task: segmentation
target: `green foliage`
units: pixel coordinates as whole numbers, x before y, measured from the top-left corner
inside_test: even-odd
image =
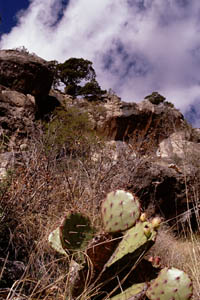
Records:
[[[98,83],[94,78],[92,81],[88,82],[82,87],[81,88],[79,93],[84,96],[88,98],[90,100],[95,100],[102,96],[102,95],[106,93],[106,90],[101,90],[101,89]]]
[[[50,234],[48,239],[51,247],[61,254],[68,255],[72,254],[80,261],[84,261],[84,257],[81,253],[86,249],[89,242],[93,237],[96,230],[91,225],[90,219],[86,216],[79,213],[69,213],[64,219],[61,225],[57,228]]]
[[[65,86],[65,93],[66,93],[75,97],[79,95],[82,95],[90,97],[100,96],[107,91],[102,91],[96,79],[96,74],[91,61],[80,58],[71,58],[60,64],[55,64],[55,73],[54,86],[58,86],[61,81]]]
[[[164,105],[168,107],[174,108],[174,104],[168,101],[166,101],[165,100]]]
[[[92,129],[87,112],[81,112],[81,110],[77,108],[71,107],[66,110],[62,107],[60,107],[55,109],[52,119],[47,123],[45,125],[45,147],[48,154],[52,152],[57,155],[70,154],[81,156],[88,155],[89,153],[88,151],[90,146],[96,141],[96,137]]]
[[[58,67],[58,75],[62,82],[66,84],[66,85],[71,84],[79,84],[83,79],[91,81],[91,80],[95,79],[96,76],[95,71],[92,66],[92,62],[89,61],[82,58],[71,58],[67,60],[62,64],[58,64],[57,69]]]
[[[145,99],[147,99],[153,104],[157,105],[164,102],[166,98],[158,93],[159,92],[153,92],[152,94],[145,97]]]

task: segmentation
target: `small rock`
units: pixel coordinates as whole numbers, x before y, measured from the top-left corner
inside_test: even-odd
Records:
[[[23,151],[24,151],[28,149],[28,145],[24,143],[25,144],[21,144],[20,146],[20,150]]]

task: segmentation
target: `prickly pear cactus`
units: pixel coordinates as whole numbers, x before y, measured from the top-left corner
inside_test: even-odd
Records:
[[[135,284],[131,286],[131,287],[127,289],[123,292],[109,299],[112,300],[138,300],[145,295],[145,293],[147,289],[147,284],[145,283],[138,283],[140,284]]]
[[[98,235],[90,242],[86,251],[86,253],[90,260],[93,266],[94,271],[100,273],[102,270],[107,261],[108,261],[115,250],[119,242],[118,238],[113,239],[111,234],[106,233],[108,234],[100,234]]]
[[[89,242],[94,236],[95,230],[91,225],[89,218],[79,213],[69,213],[65,218],[62,223],[60,227],[56,228],[53,232],[50,233],[48,240],[52,248],[58,252],[65,255],[75,254],[74,258],[76,258],[80,261],[84,262],[84,256],[83,252],[84,252]]]
[[[175,268],[167,269],[169,268],[164,268],[160,273],[158,276],[152,283],[148,289],[146,293],[147,297],[151,300],[181,300],[187,300],[191,299],[192,295],[192,283],[188,275],[184,272]]]
[[[67,255],[66,251],[63,249],[62,244],[60,238],[60,229],[59,227],[57,228],[52,232],[50,234],[48,238],[48,240],[52,248],[61,254]]]
[[[66,217],[60,227],[60,237],[62,245],[63,248],[68,250],[69,251],[84,251],[86,248],[89,241],[93,238],[95,231],[95,229],[91,226],[90,219],[87,217],[79,213],[71,213],[66,216]]]
[[[116,190],[116,191],[109,193],[105,199],[102,203],[102,208],[101,206],[102,214],[102,218],[104,226],[105,231],[112,233],[126,230],[134,225],[140,216],[140,206],[138,198],[132,194],[123,190]]]
[[[134,263],[134,258],[135,256],[135,260],[144,255],[149,248],[154,244],[156,238],[157,232],[152,228],[152,224],[149,222],[143,222],[139,221],[136,225],[128,230],[125,234],[122,240],[119,244],[116,250],[106,265],[106,267],[109,267],[118,261],[118,262],[126,256],[131,254],[132,259],[132,263]]]

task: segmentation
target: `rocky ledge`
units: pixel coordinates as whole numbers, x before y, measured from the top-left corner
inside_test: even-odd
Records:
[[[51,70],[51,63],[49,63],[35,55],[31,55],[27,53],[23,53],[22,51],[12,50],[0,50],[0,84],[22,93],[25,94],[31,94],[35,96],[46,96],[48,93],[51,87],[53,79],[53,73]]]

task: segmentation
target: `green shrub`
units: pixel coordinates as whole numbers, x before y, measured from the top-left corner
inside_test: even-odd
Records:
[[[71,107],[66,110],[61,107],[55,109],[52,119],[45,125],[45,149],[48,154],[53,152],[56,155],[61,156],[71,154],[75,156],[84,156],[88,154],[88,151],[91,145],[95,142],[96,138],[87,112],[82,112],[79,108]]]
[[[153,92],[152,94],[145,97],[145,99],[148,99],[152,104],[157,105],[164,102],[166,98],[158,93],[159,92]]]
[[[93,64],[91,61],[80,58],[71,58],[62,63],[53,62],[55,72],[54,79],[54,87],[59,87],[60,83],[63,83],[65,86],[65,93],[75,97],[79,95],[83,95],[90,98],[92,100],[99,96],[106,93],[103,89],[102,91],[96,79],[96,73],[92,65]]]

